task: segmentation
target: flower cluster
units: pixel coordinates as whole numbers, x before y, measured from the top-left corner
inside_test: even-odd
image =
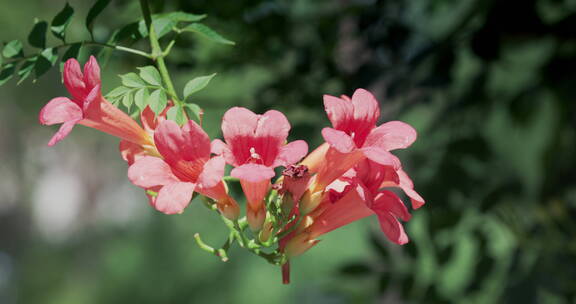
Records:
[[[411,215],[401,199],[389,188],[399,188],[411,199],[412,207],[417,210],[425,201],[414,191],[412,182],[403,169],[399,159],[389,151],[408,148],[416,139],[416,131],[408,124],[395,120],[377,126],[380,115],[379,103],[370,92],[358,88],[351,97],[324,95],[324,106],[332,126],[321,130],[325,142],[309,154],[307,142],[300,140],[286,142],[291,127],[286,117],[281,112],[270,110],[260,116],[245,108],[235,107],[228,110],[222,120],[223,140],[216,139],[212,141],[199,124],[190,119],[181,126],[166,118],[166,111],[157,115],[147,107],[140,115],[140,124],[108,102],[101,94],[100,69],[92,56],[82,70],[75,59],[68,60],[64,67],[64,82],[72,98],[58,97],[51,100],[40,112],[40,123],[48,125],[63,124],[48,144],[54,145],[68,135],[74,125],[79,124],[94,128],[120,138],[120,153],[129,165],[128,178],[133,184],[146,190],[150,205],[164,214],[181,214],[190,202],[195,192],[205,197],[222,216],[240,245],[282,267],[284,282],[289,280],[289,260],[303,253],[318,243],[318,237],[333,230],[370,215],[376,215],[382,230],[389,240],[398,244],[407,244],[408,238],[400,221],[408,221]],[[226,180],[238,180],[246,198],[245,218],[241,218],[241,211],[237,202],[228,192]],[[228,178],[224,176],[226,164],[233,167]],[[274,180],[278,167],[283,167],[281,176]],[[213,252],[222,257],[226,252],[221,249]],[[276,246],[271,254],[263,249]]]

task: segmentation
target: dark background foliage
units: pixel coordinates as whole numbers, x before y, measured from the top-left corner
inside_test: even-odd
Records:
[[[231,252],[231,261],[225,265],[193,247],[190,236],[197,230],[219,242],[224,232],[214,227],[218,221],[194,202],[185,215],[171,218],[147,209],[142,193],[125,183],[125,167],[115,154],[115,140],[81,128],[57,148],[43,148],[53,130],[35,125],[38,109],[51,97],[65,94],[55,70],[37,84],[8,85],[0,90],[0,150],[2,154],[0,195],[0,303],[191,303],[196,302],[327,303],[572,303],[576,298],[576,169],[576,2],[567,0],[495,0],[275,1],[243,0],[231,1],[154,1],[154,12],[177,10],[209,14],[208,24],[237,43],[235,47],[224,47],[193,38],[180,38],[168,63],[180,88],[190,77],[218,72],[218,76],[195,100],[206,110],[206,131],[217,137],[221,114],[232,105],[246,106],[259,113],[272,108],[285,112],[294,127],[290,138],[306,138],[314,148],[321,140],[320,131],[328,122],[323,111],[321,94],[350,94],[359,86],[373,91],[382,105],[382,121],[405,120],[419,131],[419,139],[409,150],[397,152],[426,202],[405,226],[412,242],[402,247],[388,244],[371,218],[326,236],[316,248],[294,261],[294,284],[280,287],[279,273],[244,252]],[[52,0],[34,3],[1,3],[0,33],[4,41],[24,37],[36,15],[47,18],[57,12]],[[107,37],[114,27],[133,22],[139,13],[136,1],[114,1],[95,26],[95,37]],[[115,75],[149,63],[129,55],[113,53],[105,69],[104,84],[109,90],[119,83]],[[71,213],[55,208],[62,196],[82,203]],[[55,221],[70,219],[70,224],[51,231],[49,213],[63,212]],[[89,4],[71,0],[78,13],[85,13]],[[72,23],[73,36],[86,35],[80,25]],[[134,207],[112,218],[121,204]],[[73,187],[77,196],[63,194]],[[146,43],[136,43],[132,46],[146,49]],[[117,190],[108,183],[124,185]]]

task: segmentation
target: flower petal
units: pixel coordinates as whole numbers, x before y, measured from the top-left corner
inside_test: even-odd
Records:
[[[269,110],[259,117],[254,136],[259,137],[265,138],[267,137],[275,139],[279,144],[283,144],[286,140],[290,129],[290,125],[285,115],[278,111],[274,110]]]
[[[407,196],[411,198],[412,207],[416,210],[425,204],[425,200],[414,190],[413,182],[406,173],[406,172],[401,169],[400,168],[397,172],[399,179],[399,185],[401,189],[405,192]]]
[[[247,164],[234,168],[231,172],[231,176],[243,180],[250,182],[258,182],[270,179],[275,176],[274,170],[271,168],[263,165],[255,164]]]
[[[83,78],[85,86],[86,84],[87,89],[91,90],[94,87],[101,84],[100,75],[100,68],[94,56],[90,56],[89,60],[88,61],[84,66],[84,73]]]
[[[121,140],[119,145],[119,149],[123,160],[125,160],[129,165],[133,164],[135,160],[147,154],[145,152],[141,145],[135,144],[129,141],[125,140]]]
[[[354,109],[353,104],[349,101],[342,99],[329,95],[324,95],[323,98],[325,110],[329,119],[332,124],[333,128],[340,129],[344,125],[348,124],[348,123],[352,118],[354,114]]]
[[[169,184],[179,181],[172,172],[170,166],[160,158],[148,156],[144,156],[135,160],[134,164],[131,165],[128,170],[128,177],[131,182],[137,186],[144,188],[148,188],[156,186]]]
[[[398,149],[403,149],[409,147],[416,139],[417,133],[413,127],[401,121],[391,121],[386,123],[385,123],[372,130],[366,139],[364,146],[374,146],[379,147],[388,151]]]
[[[393,216],[389,213],[382,213],[377,215],[378,217],[382,231],[383,231],[389,240],[397,244],[402,245],[406,244],[409,240],[407,236],[401,223]]]
[[[377,121],[380,115],[379,104],[373,94],[368,91],[364,89],[357,89],[354,93],[351,100],[352,104],[354,108],[354,119],[357,120],[364,121],[368,125],[374,125]]]
[[[51,100],[44,106],[40,112],[39,116],[39,120],[41,124],[45,125],[49,125],[67,122],[70,121],[77,121],[83,118],[82,110],[73,102],[69,99],[65,97],[58,97]]]
[[[160,190],[157,197],[155,201],[155,208],[160,211],[166,214],[177,214],[182,213],[185,208],[189,204],[193,194],[195,188],[195,184],[191,183],[183,182],[175,182],[166,185]]]
[[[221,156],[225,159],[227,163],[233,166],[238,166],[238,165],[235,158],[230,149],[224,142],[219,139],[216,139],[212,141],[211,146],[211,153],[214,154]]]
[[[251,111],[245,108],[239,107],[233,107],[226,112],[223,117],[222,126],[222,130],[225,141],[230,145],[235,138],[250,136],[254,136],[254,134],[258,124],[258,120],[259,116]]]
[[[74,99],[81,100],[85,97],[86,93],[86,88],[80,65],[76,59],[72,58],[68,59],[64,65],[63,74],[64,83],[67,89]]]
[[[401,167],[401,163],[399,159],[394,155],[386,150],[378,147],[363,147],[362,150],[363,154],[369,159],[379,164],[386,166],[392,166],[396,170]]]
[[[285,166],[293,164],[297,162],[303,158],[307,154],[308,150],[308,146],[306,142],[302,140],[298,140],[289,143],[281,147],[279,154],[274,162],[273,167],[280,166]]]
[[[52,146],[54,145],[66,137],[71,131],[76,123],[77,123],[81,120],[71,120],[73,121],[68,121],[62,124],[60,128],[57,132],[51,139],[48,144],[48,146]]]
[[[220,157],[213,157],[204,164],[203,170],[199,176],[198,181],[200,187],[205,188],[210,188],[216,186],[222,179],[224,175],[225,163],[226,165],[224,158]]]
[[[338,152],[343,153],[349,153],[356,148],[355,144],[351,137],[346,134],[345,132],[331,128],[322,128],[322,135],[325,141],[330,144],[330,146],[337,150]]]
[[[182,160],[195,162],[208,160],[210,153],[210,140],[207,134],[195,122],[190,120],[181,128],[173,121],[167,120],[161,122],[155,132],[154,138],[157,149],[169,164],[175,164]]]
[[[371,209],[377,214],[388,212],[404,221],[410,221],[411,215],[406,207],[400,198],[394,193],[390,191],[386,190],[381,190],[376,196],[372,204]]]

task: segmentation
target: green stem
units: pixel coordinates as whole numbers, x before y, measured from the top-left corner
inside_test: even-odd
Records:
[[[114,49],[115,50],[129,53],[134,54],[148,58],[152,60],[152,55],[140,50],[130,48],[122,46],[96,42],[94,41],[78,41],[80,42],[65,43],[52,47],[54,49],[58,49],[68,47],[78,43],[83,44],[81,45],[95,46]],[[26,60],[38,56],[38,53],[34,53],[36,54],[10,59],[5,61],[4,64],[9,64],[11,63]]]
[[[179,106],[182,106],[182,103],[179,98],[174,88],[172,81],[168,72],[164,58],[165,54],[163,52],[154,29],[152,25],[152,20],[148,0],[140,0],[140,4],[142,12],[145,22],[147,28],[149,32],[149,38],[151,46],[152,52],[152,58],[156,63],[164,83],[168,92],[172,97],[174,103]]]

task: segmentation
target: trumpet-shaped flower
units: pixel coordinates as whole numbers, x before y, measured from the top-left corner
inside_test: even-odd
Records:
[[[386,187],[401,187],[411,198],[415,209],[419,207],[425,202],[413,189],[412,185],[407,185],[406,176],[402,178],[404,182],[404,187],[401,186],[399,175],[405,175],[404,171],[396,172],[392,167],[379,164],[366,158],[329,186],[321,204],[311,213],[305,217],[301,224],[287,242],[285,249],[286,254],[291,257],[299,255],[318,243],[317,237],[362,218],[375,214],[379,220],[381,229],[390,241],[401,245],[408,242],[408,238],[399,220],[408,221],[411,216],[401,199],[395,193],[381,188]]]
[[[260,229],[265,218],[266,211],[263,202],[265,196],[269,189],[271,178],[275,175],[274,168],[280,166],[285,166],[296,163],[307,153],[308,147],[304,141],[299,140],[286,144],[286,140],[290,129],[290,124],[283,114],[274,110],[268,111],[262,115],[258,115],[245,108],[235,107],[228,110],[223,117],[222,128],[225,143],[219,140],[213,141],[212,147],[215,154],[222,155],[227,163],[235,167],[231,172],[231,176],[239,178],[248,203],[247,210],[247,217],[251,228],[256,231]]]
[[[134,164],[135,159],[145,156],[152,156],[161,157],[154,145],[144,145],[138,144],[125,140],[121,140],[119,146],[122,158],[130,165]],[[148,105],[140,112],[140,121],[145,131],[153,138],[156,129],[161,122],[166,120],[167,111],[172,107],[172,102],[170,100],[169,105],[157,116]]]
[[[158,210],[167,214],[181,213],[191,200],[194,190],[217,201],[217,207],[227,218],[234,220],[238,217],[239,211],[237,203],[229,197],[222,179],[224,172],[225,162],[222,157],[216,157],[210,158],[210,140],[207,134],[195,122],[190,120],[181,128],[174,121],[166,120],[159,123],[154,134],[154,140],[159,153],[163,158],[149,156],[137,157],[128,170],[128,176],[131,182],[140,187],[154,190],[158,192],[156,197],[150,196],[150,203]]]
[[[318,169],[317,188],[323,188],[347,171],[365,157],[375,162],[396,168],[400,168],[400,160],[388,151],[406,148],[416,140],[416,131],[408,124],[398,121],[390,121],[376,127],[380,114],[379,103],[371,93],[363,89],[357,89],[351,99],[346,96],[339,98],[328,95],[324,95],[324,104],[327,115],[332,124],[332,128],[327,127],[322,130],[323,137],[330,147],[325,154],[326,161]]]
[[[133,119],[104,99],[101,93],[100,69],[95,58],[91,56],[82,71],[78,62],[74,59],[70,59],[65,63],[63,75],[64,83],[72,98],[58,97],[51,100],[40,110],[39,119],[40,123],[45,125],[62,124],[59,130],[51,139],[48,145],[52,146],[67,136],[76,124],[88,126],[136,144],[145,145],[152,145],[151,138]]]

